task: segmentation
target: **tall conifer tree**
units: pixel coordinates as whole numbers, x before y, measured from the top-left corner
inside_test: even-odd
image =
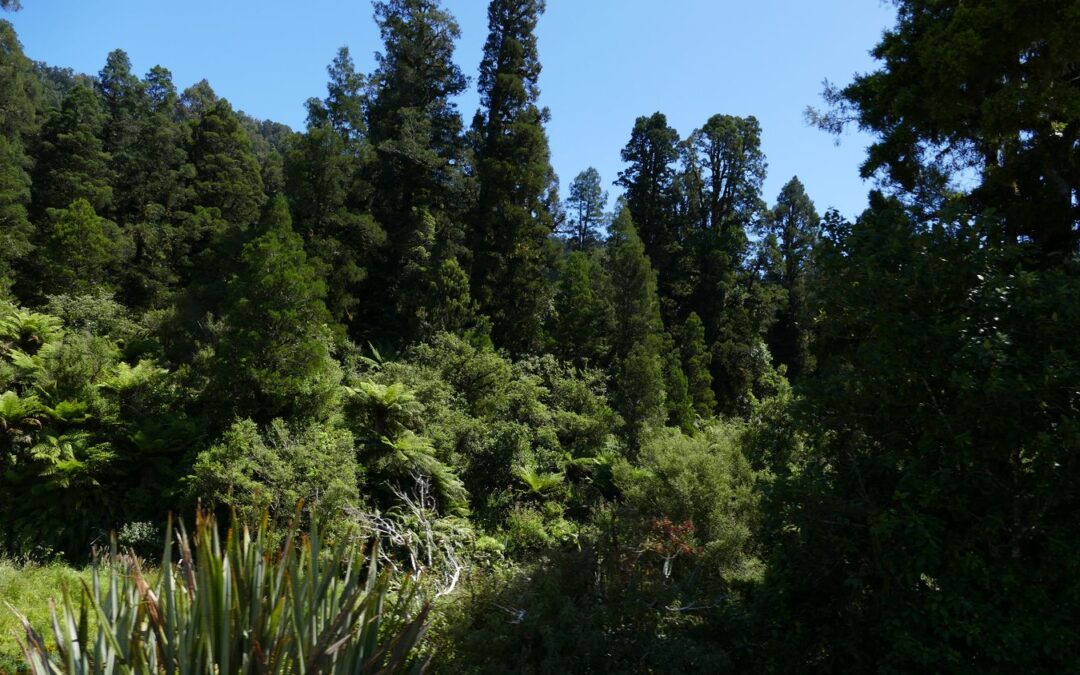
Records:
[[[748,229],[757,225],[765,207],[760,194],[766,171],[766,162],[760,147],[760,126],[755,118],[715,115],[691,135],[685,146],[685,187],[688,199],[686,212],[692,219],[696,274],[691,306],[702,318],[707,338],[714,350],[713,381],[721,410],[730,413],[744,411],[760,367],[764,335],[773,312],[770,296],[757,277],[745,264],[749,250]]]
[[[570,193],[565,205],[567,211],[565,224],[560,230],[566,237],[571,250],[584,251],[600,243],[608,193],[602,189],[600,176],[596,168],[590,167],[577,175],[570,185]]]
[[[621,150],[621,159],[629,166],[620,172],[616,184],[624,188],[626,203],[650,258],[657,270],[659,289],[665,318],[670,319],[678,313],[677,308],[686,302],[692,269],[692,253],[682,226],[684,222],[676,216],[675,175],[679,152],[680,139],[677,131],[668,125],[666,116],[658,112],[651,115],[637,118],[627,145]]]
[[[324,304],[326,286],[307,259],[301,238],[292,230],[287,202],[279,195],[268,206],[258,228],[258,235],[244,246],[239,257],[239,274],[228,284],[224,327],[211,364],[214,370],[215,400],[231,409],[235,415],[266,423],[276,417],[323,417],[337,389],[338,373],[329,351],[335,325]]]
[[[769,330],[769,345],[772,356],[778,363],[786,365],[789,377],[798,378],[810,369],[812,357],[809,350],[809,309],[807,305],[807,280],[810,270],[812,248],[818,236],[820,219],[803,185],[796,176],[784,185],[775,205],[765,217],[765,245],[777,251],[776,269],[769,271],[770,280],[783,289],[783,295],[778,308],[775,321]]]
[[[549,113],[537,105],[540,66],[535,28],[544,7],[543,0],[492,0],[488,10],[489,32],[480,69],[479,85],[483,109],[476,115],[473,126],[477,144],[478,203],[472,218],[471,246],[473,257],[472,280],[476,299],[493,320],[496,343],[522,353],[541,345],[542,327],[551,307],[552,290],[548,277],[553,264],[553,249],[549,238],[554,228],[548,204],[554,183],[544,125]]]
[[[113,203],[112,175],[109,154],[105,151],[102,136],[107,119],[99,98],[89,86],[79,82],[65,96],[60,109],[52,111],[43,127],[41,144],[38,150],[34,178],[33,211],[36,217],[42,217],[49,208],[66,208],[77,199],[85,199],[97,212],[107,209]]]
[[[615,320],[611,344],[615,357],[614,376],[616,408],[626,421],[628,441],[636,446],[647,429],[663,425],[667,417],[665,386],[665,369],[663,328],[656,288],[656,276],[625,205],[621,205],[612,223],[608,246],[608,264],[611,281],[611,305]],[[673,369],[668,368],[669,374],[674,375]]]
[[[194,124],[191,145],[190,156],[195,169],[195,186],[196,198],[199,206],[217,209],[221,217],[231,224],[245,227],[255,222],[266,199],[257,160],[251,150],[251,142],[227,100],[219,99],[205,106]]]
[[[372,189],[367,175],[374,160],[363,115],[366,99],[364,77],[356,72],[348,49],[342,47],[328,68],[327,98],[308,100],[307,132],[295,139],[285,157],[286,190],[298,232],[303,236],[308,253],[319,266],[328,286],[327,304],[335,319],[352,327],[366,307],[361,307],[358,299],[376,251],[385,240],[385,234],[371,213]]]
[[[430,316],[438,298],[432,297],[442,258],[460,251],[462,236],[458,229],[466,202],[464,190],[462,121],[453,98],[465,90],[467,80],[453,60],[454,43],[461,33],[456,22],[437,0],[391,0],[375,3],[375,15],[384,44],[384,51],[377,54],[378,66],[371,83],[372,92],[368,113],[371,141],[380,161],[374,167],[374,214],[388,234],[386,256],[376,282],[380,291],[371,298],[385,300],[386,306],[377,308],[376,316],[395,325],[384,326],[384,332],[398,339],[403,335],[423,336],[431,330]]]
[[[12,25],[6,21],[0,21],[0,110],[4,111],[0,118],[0,296],[5,295],[14,280],[14,266],[30,252],[33,230],[27,214],[31,199],[31,180],[28,172],[29,158],[25,151],[25,144],[37,127],[35,110],[39,94],[31,63],[24,55]]]

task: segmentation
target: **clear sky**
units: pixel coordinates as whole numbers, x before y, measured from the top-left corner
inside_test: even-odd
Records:
[[[789,177],[799,175],[822,213],[829,205],[852,217],[864,207],[869,186],[857,176],[868,138],[850,131],[836,147],[832,137],[805,124],[804,107],[819,104],[822,80],[842,83],[874,66],[868,52],[894,18],[891,4],[877,0],[549,0],[538,30],[542,65],[541,100],[553,113],[548,129],[554,166],[565,189],[578,171],[594,165],[609,184],[623,167],[619,157],[636,117],[660,110],[684,137],[715,113],[757,116],[763,128],[763,149],[770,165],[764,193],[770,204]],[[110,49],[124,48],[140,75],[157,63],[170,69],[180,90],[205,77],[218,93],[249,114],[303,128],[305,99],[325,95],[325,68],[340,45],[348,45],[360,71],[371,72],[380,43],[369,0],[186,0],[177,4],[150,0],[23,0],[24,10],[3,16],[14,23],[28,57],[88,73],[98,73]],[[474,84],[486,31],[486,0],[445,0],[444,4],[457,18],[463,31],[455,58]],[[459,101],[467,124],[478,104],[474,89]]]

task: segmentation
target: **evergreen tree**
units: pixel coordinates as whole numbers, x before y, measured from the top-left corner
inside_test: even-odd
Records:
[[[136,178],[129,180],[129,194],[124,198],[128,207],[124,210],[131,222],[170,220],[189,210],[195,199],[194,186],[195,168],[189,160],[187,151],[190,141],[191,128],[179,122],[179,101],[170,71],[160,66],[155,66],[145,76],[141,86],[144,93],[144,109],[138,120],[134,148],[130,150],[131,156],[130,169]]]
[[[262,189],[265,195],[274,196],[283,191],[285,182],[283,153],[287,150],[288,140],[293,131],[286,125],[267,120],[258,120],[240,111],[237,116],[250,142],[252,154],[256,160],[262,181]]]
[[[556,315],[553,331],[555,354],[580,366],[601,367],[609,363],[611,341],[615,319],[611,301],[612,296],[608,272],[601,264],[597,255],[580,251],[575,251],[566,256],[555,299]]]
[[[7,295],[10,287],[15,280],[15,266],[29,254],[33,248],[31,242],[34,230],[28,219],[27,207],[31,197],[31,180],[25,169],[27,160],[20,142],[0,136],[0,298]]]
[[[664,347],[663,328],[656,289],[656,277],[626,206],[621,204],[611,226],[608,244],[608,262],[612,294],[611,305],[615,319],[612,347],[615,358],[615,406],[626,422],[628,442],[636,446],[648,428],[662,426],[667,417],[663,351]]]
[[[187,245],[191,240],[195,194],[194,186],[195,168],[188,158],[191,128],[179,121],[178,97],[169,70],[155,65],[143,79],[141,87],[143,93],[142,108],[136,123],[134,143],[122,153],[125,159],[117,182],[127,185],[123,190],[118,189],[118,205],[116,210],[121,225],[132,240],[133,254],[126,274],[124,296],[127,302],[137,307],[159,306],[181,280]]]
[[[683,367],[688,383],[688,391],[697,414],[702,418],[707,419],[715,413],[716,401],[712,386],[711,364],[712,354],[706,342],[704,327],[698,315],[691,311],[683,327],[681,338],[681,346]]]
[[[107,56],[106,64],[99,73],[95,85],[103,106],[105,117],[102,133],[103,148],[109,154],[113,176],[114,201],[109,210],[104,214],[122,224],[132,220],[132,206],[127,203],[141,182],[138,154],[139,133],[145,117],[149,111],[142,82],[132,72],[128,55],[121,50],[115,50]]]
[[[692,433],[694,429],[695,415],[694,401],[690,392],[688,378],[683,368],[679,352],[674,337],[669,333],[665,332],[662,336],[661,343],[661,352],[663,360],[663,371],[667,424],[680,428],[684,433]]]
[[[308,100],[307,132],[294,138],[285,156],[286,190],[298,232],[304,237],[306,249],[314,264],[318,265],[328,287],[327,305],[336,320],[354,327],[359,323],[358,315],[365,310],[357,300],[363,292],[362,286],[376,252],[385,241],[385,234],[371,213],[371,187],[366,175],[375,159],[368,140],[363,113],[366,99],[364,78],[356,72],[347,48],[341,48],[328,68],[329,79],[327,98]]]
[[[35,218],[42,217],[49,208],[64,209],[78,199],[86,199],[95,211],[102,211],[108,208],[113,202],[112,175],[110,168],[110,157],[105,150],[101,139],[107,119],[97,95],[89,86],[79,83],[67,93],[60,109],[52,111],[43,127],[41,144],[38,150],[33,182],[33,211]]]
[[[906,0],[897,3],[899,20],[872,51],[883,67],[857,78],[843,89],[829,88],[825,98],[837,106],[829,115],[810,115],[826,128],[837,132],[848,119],[877,134],[861,172],[866,176],[881,174],[909,200],[933,210],[957,191],[951,180],[961,168],[981,177],[971,196],[978,208],[994,208],[1004,216],[995,241],[1029,246],[1037,256],[1059,263],[1076,253],[1080,234],[1076,225],[1080,208],[1074,192],[1080,181],[1080,113],[1076,104],[1076,49],[1073,36],[1080,20],[1071,0],[1007,3]]]
[[[348,47],[341,47],[327,69],[328,75],[327,94],[320,112],[309,119],[309,123],[313,121],[329,123],[332,128],[343,140],[350,153],[358,157],[368,148],[367,140],[368,132],[365,116],[365,111],[369,101],[366,93],[367,81],[362,73],[357,72]],[[309,101],[309,117],[313,114]]]
[[[431,295],[433,302],[425,319],[427,326],[426,333],[448,332],[461,335],[469,331],[485,332],[488,328],[470,294],[468,276],[456,259],[451,257],[443,260],[439,265]]]
[[[707,339],[714,349],[713,380],[721,411],[731,413],[745,410],[753,384],[763,336],[773,312],[771,296],[753,273],[744,266],[749,247],[747,229],[756,225],[764,209],[760,193],[765,174],[765,159],[760,149],[760,128],[755,118],[715,115],[688,139],[686,147],[686,186],[691,199],[686,212],[693,217],[693,234],[696,252],[696,282],[691,304],[704,323]]]
[[[610,228],[607,263],[612,285],[612,307],[617,322],[612,346],[617,354],[626,354],[634,344],[645,342],[659,335],[663,329],[656,289],[656,274],[651,265],[627,208],[621,203]]]
[[[197,123],[200,117],[218,102],[218,97],[207,80],[203,79],[184,90],[180,97],[180,113],[183,120],[193,124]]]
[[[807,303],[807,282],[813,246],[817,236],[820,220],[801,182],[795,177],[783,187],[776,204],[764,220],[767,245],[776,249],[777,259],[768,274],[784,292],[774,323],[769,329],[768,342],[771,354],[777,362],[786,366],[789,377],[795,379],[807,372],[812,366],[812,358],[809,351],[809,317]]]
[[[264,425],[274,418],[323,417],[337,389],[340,376],[329,352],[335,325],[323,302],[326,292],[325,285],[307,259],[301,238],[292,231],[287,202],[280,195],[269,204],[259,226],[259,234],[242,248],[239,273],[229,284],[223,330],[209,365],[212,400],[237,416],[250,418]]]
[[[392,0],[375,3],[375,14],[385,49],[376,55],[379,66],[372,76],[370,103],[367,113],[371,142],[378,154],[378,162],[372,164],[374,189],[373,212],[387,232],[387,250],[373,281],[380,291],[372,296],[371,321],[381,323],[381,333],[395,340],[426,334],[428,318],[438,300],[431,295],[444,253],[460,253],[462,235],[458,230],[466,200],[464,194],[462,120],[452,99],[466,89],[467,80],[453,60],[454,44],[460,33],[459,26],[438,0]]]
[[[664,384],[664,362],[660,353],[658,341],[653,340],[654,344],[639,343],[632,346],[629,351],[613,364],[613,376],[614,390],[612,394],[613,407],[622,417],[625,424],[623,433],[631,451],[636,452],[649,431],[660,428],[665,424],[668,414]]]
[[[36,131],[37,123],[36,114],[41,102],[40,86],[34,72],[34,65],[25,55],[21,44],[11,23],[5,20],[0,20],[0,108],[5,112],[0,118],[0,135],[11,140],[18,139],[25,140]]]
[[[571,250],[583,251],[599,243],[608,194],[602,189],[600,176],[595,168],[590,167],[577,175],[570,186],[570,193],[565,207],[569,210],[569,216],[563,231],[568,237],[568,243]]]
[[[14,267],[30,253],[33,229],[28,217],[28,209],[31,199],[31,180],[28,172],[29,160],[25,152],[25,142],[36,129],[35,109],[39,95],[30,61],[25,56],[11,24],[0,20],[0,110],[5,111],[0,117],[0,297],[5,296],[14,280]]]
[[[877,135],[864,170],[882,170],[901,198],[872,193],[869,208],[854,224],[828,217],[825,236],[815,251],[815,340],[816,372],[805,381],[799,425],[813,452],[795,453],[794,469],[770,489],[771,564],[768,596],[776,602],[762,613],[774,619],[768,652],[773,670],[807,669],[832,672],[1062,672],[1076,669],[1080,653],[1075,636],[1080,587],[1076,557],[1067,543],[1080,537],[1076,514],[1080,403],[1073,385],[1080,376],[1076,329],[1080,322],[1080,278],[1075,261],[1077,166],[1076,10],[1074,2],[1018,3],[898,1],[899,21],[874,50],[881,66],[840,92],[841,113]],[[949,187],[959,179],[976,184],[969,194]]]
[[[454,18],[442,8],[439,0],[388,0],[375,2],[375,16],[384,45],[384,51],[376,55],[378,67],[372,78],[373,95],[367,114],[371,137],[377,145],[387,144],[388,152],[431,152],[444,163],[459,159],[462,151],[462,122],[453,98],[466,90],[467,80],[453,60],[454,43],[460,36],[460,30]]]
[[[535,27],[544,7],[544,0],[491,0],[488,11],[489,32],[480,69],[479,86],[483,110],[476,115],[473,125],[477,146],[478,203],[472,219],[471,246],[473,257],[472,282],[476,299],[493,321],[495,342],[522,353],[540,345],[543,323],[550,311],[552,290],[548,277],[552,265],[553,249],[549,238],[554,226],[549,209],[553,177],[544,127],[548,112],[537,107],[539,64]]]
[[[221,217],[231,224],[244,227],[258,220],[260,207],[266,201],[258,163],[251,151],[251,142],[227,101],[217,100],[203,109],[194,125],[191,143],[190,156],[195,169],[195,192],[198,205],[217,209]]]
[[[631,138],[621,152],[621,159],[629,165],[620,173],[616,184],[624,188],[626,202],[649,256],[657,270],[660,293],[666,318],[675,317],[676,306],[684,303],[687,298],[692,258],[681,223],[675,212],[675,164],[679,158],[680,139],[677,131],[668,125],[666,116],[658,112],[650,116],[638,117],[631,133]]]
[[[119,233],[115,225],[99,217],[86,199],[77,199],[66,209],[50,209],[47,215],[48,223],[44,238],[37,247],[40,253],[36,262],[41,271],[36,290],[43,295],[64,293],[75,294],[90,294],[102,288],[111,290],[116,266],[122,251]]]

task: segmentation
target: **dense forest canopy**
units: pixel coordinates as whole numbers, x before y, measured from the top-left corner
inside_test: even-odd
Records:
[[[81,564],[114,532],[119,544],[153,557],[167,514],[206,509],[289,531],[299,501],[330,541],[382,541],[381,559],[396,574],[412,576],[435,604],[424,649],[442,672],[1068,672],[1080,670],[1080,492],[1080,83],[1080,4],[1067,0],[896,0],[897,21],[875,48],[876,69],[825,91],[829,107],[807,115],[828,132],[856,125],[875,137],[861,171],[878,185],[857,219],[820,211],[797,176],[775,196],[762,193],[768,165],[758,118],[717,112],[692,129],[673,129],[663,112],[643,111],[627,134],[617,177],[583,166],[562,200],[548,145],[537,32],[545,0],[490,0],[475,112],[455,103],[471,82],[453,58],[460,27],[439,0],[376,0],[372,12],[383,43],[374,72],[360,73],[346,47],[328,64],[325,94],[309,98],[303,131],[242,114],[204,80],[179,92],[165,66],[139,74],[119,49],[93,75],[30,60],[9,21],[0,22],[0,557]]]

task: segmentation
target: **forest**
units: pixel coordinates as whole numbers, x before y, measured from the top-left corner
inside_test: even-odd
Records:
[[[1075,0],[894,0],[896,20],[874,48],[875,69],[824,90],[825,105],[805,114],[826,135],[857,127],[874,138],[860,171],[873,185],[866,210],[853,219],[819,209],[796,176],[776,195],[762,194],[767,167],[758,119],[718,113],[678,131],[661,112],[644,111],[627,133],[617,177],[584,166],[563,193],[550,161],[536,31],[545,0],[489,0],[487,38],[477,73],[466,75],[454,60],[459,26],[439,0],[375,0],[372,8],[382,41],[374,72],[359,73],[346,47],[328,64],[325,91],[309,99],[304,130],[240,113],[205,80],[179,92],[164,65],[137,74],[120,48],[92,75],[30,59],[9,20],[0,20],[0,593],[0,672],[891,673],[1080,673],[1080,40],[1080,3]],[[481,104],[469,119],[454,101],[474,84]]]

